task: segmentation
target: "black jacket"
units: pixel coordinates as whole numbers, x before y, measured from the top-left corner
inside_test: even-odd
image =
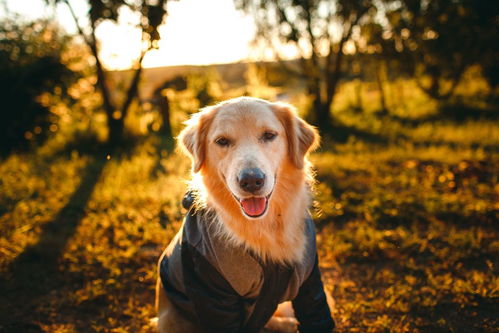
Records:
[[[172,302],[183,315],[195,322],[207,332],[257,332],[262,329],[275,311],[279,303],[291,300],[299,326],[299,332],[332,332],[334,324],[327,304],[318,266],[313,221],[309,218],[305,220],[306,226],[305,230],[307,238],[306,258],[303,263],[288,265],[261,261],[259,257],[226,240],[212,229],[204,220],[204,211],[190,210],[181,229],[169,246],[160,261],[160,275],[164,289]]]

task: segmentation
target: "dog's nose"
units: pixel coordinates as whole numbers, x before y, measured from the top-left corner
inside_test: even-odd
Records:
[[[245,192],[254,193],[261,189],[265,182],[265,175],[260,169],[256,168],[248,168],[250,169],[245,169],[241,171],[238,177],[238,181],[240,186]]]

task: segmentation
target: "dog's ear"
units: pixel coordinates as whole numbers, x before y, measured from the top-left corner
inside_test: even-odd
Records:
[[[215,111],[213,107],[208,107],[203,109],[198,113],[194,114],[193,117],[186,122],[187,126],[182,130],[178,137],[178,143],[180,147],[185,153],[191,157],[192,161],[192,169],[194,173],[199,172],[205,160],[206,143],[205,139]]]
[[[295,108],[288,104],[279,102],[272,104],[272,109],[283,125],[285,129],[288,143],[288,153],[293,164],[299,169],[303,168],[305,155],[310,151],[315,150],[318,146],[320,141],[320,137],[317,130],[296,115]]]

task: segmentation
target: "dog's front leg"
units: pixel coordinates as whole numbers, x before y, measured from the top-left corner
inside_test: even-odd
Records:
[[[286,332],[293,333],[297,332],[298,326],[298,322],[295,317],[291,302],[288,301],[280,304],[275,312],[265,326],[265,330],[275,332]]]
[[[175,308],[173,304],[172,304],[162,286],[161,280],[158,277],[156,289],[156,306],[158,315],[157,324],[157,329],[159,333],[200,333],[201,329],[183,317]]]
[[[297,332],[298,327],[298,323],[296,319],[292,317],[282,317],[272,316],[265,326],[265,328],[264,332],[269,330],[273,332],[292,333],[293,333]]]

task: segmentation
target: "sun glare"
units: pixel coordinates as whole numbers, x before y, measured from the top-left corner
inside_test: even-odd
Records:
[[[166,24],[159,29],[162,37],[159,43],[159,49],[151,52],[144,61],[145,67],[159,66],[163,64],[193,64],[197,65],[206,64],[235,62],[246,58],[249,53],[249,44],[253,38],[254,30],[252,19],[236,11],[232,0],[207,1],[199,0],[184,0],[177,2],[171,2],[168,9],[170,14],[166,20]]]
[[[143,67],[154,67],[178,65],[201,65],[236,62],[251,57],[250,46],[255,30],[254,23],[250,17],[235,9],[233,0],[181,0],[168,2],[168,14],[164,23],[160,28],[161,38],[158,49],[150,51],[143,60]],[[114,70],[130,68],[138,57],[140,52],[140,31],[136,26],[138,22],[138,17],[128,9],[122,8],[118,25],[108,21],[101,23],[96,32],[98,38],[100,42],[100,52],[104,65],[109,69]],[[7,0],[6,7],[10,12],[17,13],[22,17],[29,20],[39,17],[50,17],[53,12],[43,0],[31,0],[28,7],[25,1]],[[70,33],[77,33],[71,14],[66,6],[62,1],[55,12],[56,20]],[[69,0],[79,18],[81,26],[85,26],[89,23],[85,15],[88,11],[88,2],[80,0]],[[0,7],[0,16],[7,15],[7,11]]]
[[[161,38],[158,49],[152,50],[144,58],[143,67],[153,67],[177,65],[199,65],[236,62],[248,58],[250,52],[249,45],[253,37],[254,27],[252,19],[235,10],[232,0],[207,1],[199,0],[181,0],[168,3],[168,14],[164,25],[160,27]],[[122,69],[129,68],[138,57],[140,50],[140,31],[131,24],[137,20],[130,11],[124,11],[118,25],[108,22],[102,23],[97,32],[98,36],[102,43],[101,54],[107,69]]]

